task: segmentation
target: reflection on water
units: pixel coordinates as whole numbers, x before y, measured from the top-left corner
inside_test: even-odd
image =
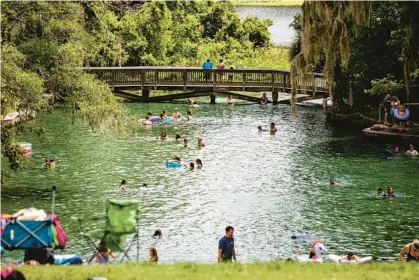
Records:
[[[270,31],[272,41],[277,45],[286,46],[291,46],[292,42],[296,37],[295,31],[289,26],[292,22],[295,15],[301,11],[300,7],[274,7],[252,6],[240,6],[235,8],[239,14],[240,18],[244,18],[248,16],[256,16],[261,19],[270,19],[273,21],[273,25],[269,27],[269,33]]]
[[[379,258],[396,258],[400,248],[410,240],[416,238],[419,228],[416,210],[419,206],[418,161],[401,157],[390,162],[379,158],[382,145],[360,138],[358,133],[331,129],[325,122],[323,113],[316,108],[299,108],[295,119],[290,116],[289,106],[283,105],[276,106],[204,104],[192,111],[193,121],[180,120],[174,126],[156,127],[148,131],[139,126],[136,135],[124,140],[109,132],[94,133],[80,123],[72,124],[60,109],[51,115],[40,116],[53,132],[54,142],[49,144],[30,138],[24,140],[33,143],[33,155],[27,167],[8,180],[9,184],[2,188],[2,211],[12,213],[22,208],[33,206],[49,210],[52,184],[58,187],[56,210],[70,239],[66,252],[80,254],[87,257],[91,253],[87,242],[82,239],[74,217],[101,217],[104,213],[105,201],[110,198],[135,198],[141,200],[140,239],[140,256],[143,261],[148,258],[148,247],[156,246],[162,264],[183,261],[216,262],[217,243],[227,225],[235,226],[237,252],[239,261],[269,260],[285,258],[297,251],[308,252],[310,244],[297,242],[290,237],[294,234],[307,232],[313,238],[324,238],[331,253],[343,254],[351,250],[362,256],[371,254]],[[203,162],[203,170],[167,170],[163,162],[177,154],[185,164],[200,158]],[[389,200],[375,199],[374,194],[377,187],[396,186],[396,191],[405,192],[414,197]],[[133,113],[171,111],[175,105],[167,104],[127,104]],[[266,126],[271,122],[276,122],[279,132],[275,135],[257,132],[257,125]],[[47,170],[41,167],[45,157],[55,157],[57,164],[56,170]],[[105,223],[86,220],[85,231],[97,230]],[[190,140],[190,147],[184,148],[182,142],[176,143],[173,139],[177,133]],[[160,131],[166,131],[173,140],[163,142],[155,139]],[[330,177],[344,184],[344,188],[332,188],[327,186]],[[163,231],[163,239],[156,241],[150,237],[158,227]],[[128,181],[127,192],[118,192],[118,185],[122,178]],[[207,145],[204,149],[197,149],[197,137],[202,137]],[[189,109],[186,105],[176,104],[183,114]],[[147,182],[147,189],[141,186]]]

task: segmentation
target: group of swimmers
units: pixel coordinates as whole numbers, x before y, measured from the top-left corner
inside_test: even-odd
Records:
[[[399,155],[399,150],[398,146],[395,146],[393,150],[390,145],[387,145],[383,152],[383,156],[386,158],[388,158],[395,157]],[[418,151],[414,149],[414,145],[410,143],[409,147],[410,148],[406,150],[404,154],[407,156],[414,156],[419,155]]]
[[[275,123],[272,122],[269,127],[269,129],[263,129],[263,127],[262,126],[258,126],[258,130],[259,132],[268,131],[272,134],[274,134],[278,131],[277,130]]]
[[[160,135],[160,137],[155,138],[158,139],[159,139],[163,141],[169,140],[169,137],[168,137],[166,132],[161,132]],[[197,138],[198,142],[198,148],[202,148],[205,147],[205,144],[202,138],[199,137]],[[189,141],[186,137],[185,139],[184,137],[183,142],[185,148],[189,146]],[[175,139],[176,143],[177,141],[178,143],[181,138],[181,136],[180,134],[176,134]]]
[[[400,194],[395,193],[392,187],[390,187],[386,190],[388,191],[384,193],[382,188],[378,188],[377,193],[377,197],[387,198],[392,197],[402,196],[406,195],[406,193]]]
[[[195,164],[196,162],[196,169],[202,169],[203,166],[202,161],[202,160],[198,158],[195,163],[194,162],[190,162],[189,164],[189,168],[187,165],[183,165],[183,166],[191,171],[195,170]],[[182,164],[181,160],[178,156],[174,156],[171,161],[174,162],[181,164]]]

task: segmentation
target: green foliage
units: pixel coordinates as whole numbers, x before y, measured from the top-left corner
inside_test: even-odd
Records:
[[[403,85],[401,82],[394,80],[394,76],[389,75],[388,76],[384,78],[371,81],[371,88],[365,91],[366,93],[374,95],[385,95],[389,94],[391,95],[395,95],[399,94],[402,90],[403,89]]]

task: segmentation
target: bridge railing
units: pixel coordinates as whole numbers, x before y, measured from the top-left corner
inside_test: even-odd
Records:
[[[291,80],[289,70],[267,69],[223,69],[225,70],[211,69],[208,70],[196,67],[89,67],[83,69],[95,75],[98,79],[103,81],[114,87],[147,87],[153,89],[164,89],[171,88],[175,89],[202,88],[212,88],[215,90],[222,87],[227,87],[233,90],[267,90],[287,92],[291,91]],[[328,89],[327,84],[323,74],[317,73],[313,73],[314,79],[304,84],[299,82],[298,90],[302,91],[304,90],[327,93]]]

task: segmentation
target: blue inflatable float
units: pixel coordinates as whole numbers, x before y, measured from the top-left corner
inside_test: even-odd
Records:
[[[407,108],[405,108],[404,111],[405,111],[404,115],[400,115],[399,110],[400,109],[396,109],[394,112],[394,115],[396,119],[401,120],[403,121],[408,119],[410,116],[410,110]]]
[[[166,161],[166,164],[165,164],[167,168],[180,168],[184,166],[181,163],[173,161]]]
[[[174,122],[176,120],[172,117],[168,117],[161,121],[162,124],[169,124]]]

